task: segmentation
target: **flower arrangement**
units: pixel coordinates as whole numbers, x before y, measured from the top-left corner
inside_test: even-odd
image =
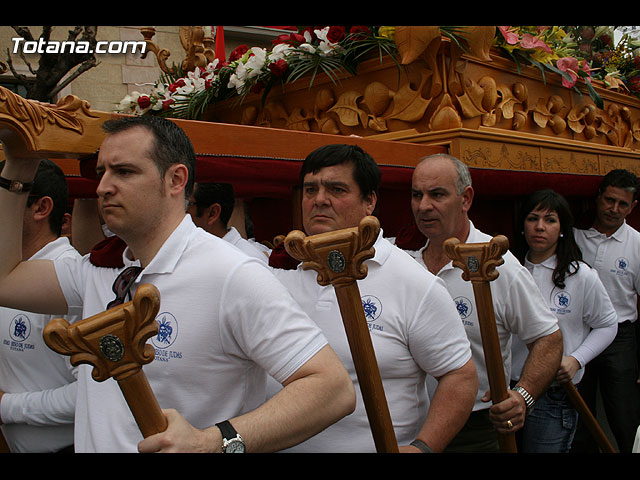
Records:
[[[238,46],[230,55],[227,62],[212,61],[205,69],[197,68],[183,76],[177,75],[175,79],[165,75],[154,85],[151,94],[135,92],[125,97],[118,106],[117,111],[136,114],[155,113],[181,118],[199,118],[207,105],[230,98],[241,99],[249,93],[262,93],[266,97],[271,88],[281,82],[292,82],[302,77],[310,76],[310,84],[319,73],[325,73],[335,80],[341,75],[356,75],[358,63],[370,52],[376,50],[382,55],[395,55],[395,44],[392,37],[393,29],[382,27],[352,26],[328,26],[320,28],[307,27],[297,32],[281,35],[272,41],[272,50],[257,47],[249,48],[245,45]]]
[[[603,101],[593,88],[590,80],[595,79],[602,81],[606,88],[620,89],[630,85],[627,91],[640,95],[639,69],[640,58],[632,52],[640,47],[640,42],[625,34],[615,47],[613,37],[613,27],[575,26],[498,26],[495,45],[519,65],[524,62],[538,67],[544,76],[545,69],[562,75],[562,84],[567,88],[574,88],[579,80],[583,81],[587,87],[590,95],[600,108]]]
[[[243,45],[233,51],[226,62],[215,60],[204,69],[198,68],[185,74],[179,73],[172,77],[166,74],[155,84],[150,94],[135,92],[123,98],[117,108],[118,112],[134,114],[156,114],[179,118],[199,119],[208,105],[231,98],[241,100],[249,93],[262,93],[264,99],[274,86],[308,77],[311,85],[318,73],[325,73],[335,81],[346,75],[356,75],[358,64],[373,52],[389,56],[398,62],[398,51],[394,38],[394,27],[347,26],[301,27],[298,32],[281,35],[273,41],[271,50]],[[592,79],[600,80],[607,87],[640,96],[640,57],[634,53],[640,44],[627,35],[614,47],[612,27],[498,26],[494,40],[494,47],[520,65],[534,65],[540,69],[544,78],[545,71],[552,71],[562,76],[564,87],[576,89],[577,82],[584,82],[593,100],[602,108],[602,100],[590,83]],[[457,34],[462,27],[440,27],[441,33],[464,47],[464,37]]]

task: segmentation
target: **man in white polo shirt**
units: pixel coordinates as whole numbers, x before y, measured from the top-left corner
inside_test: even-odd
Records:
[[[70,365],[69,358],[58,354],[48,348],[42,337],[43,329],[51,319],[51,315],[0,307],[0,428],[12,453],[24,453],[73,452],[73,436],[76,393],[76,369]],[[22,255],[26,260],[69,258],[79,259],[80,255],[61,234],[68,198],[66,181],[62,171],[52,160],[42,160],[37,171],[29,196],[23,222]],[[68,317],[67,321],[74,321],[75,317]]]
[[[562,354],[562,338],[555,316],[551,313],[529,273],[509,251],[504,256],[504,264],[497,268],[499,275],[491,284],[497,328],[507,383],[510,377],[511,361],[511,336],[516,333],[528,346],[530,351],[521,378],[514,390],[509,390],[509,398],[492,406],[486,393],[489,389],[488,379],[477,314],[477,308],[471,283],[462,279],[461,270],[453,266],[442,246],[445,240],[455,237],[464,243],[481,243],[490,241],[491,237],[476,229],[467,215],[473,200],[470,172],[463,162],[449,155],[439,154],[424,158],[415,169],[412,180],[412,208],[418,229],[428,238],[425,246],[413,254],[418,263],[445,281],[448,290],[455,303],[470,342],[479,379],[479,388],[473,411],[467,424],[447,450],[454,452],[487,452],[498,451],[497,432],[508,433],[522,428],[526,414],[532,407],[537,396],[544,392],[555,376]]]
[[[206,231],[223,239],[241,250],[248,255],[257,258],[266,264],[268,260],[268,250],[262,249],[254,242],[244,238],[234,226],[229,226],[229,221],[232,215],[235,204],[235,197],[233,187],[230,183],[195,183],[194,191],[189,201],[187,212],[190,214],[195,224]]]
[[[470,413],[477,390],[477,378],[468,342],[450,297],[441,281],[417,265],[412,258],[383,238],[381,231],[374,245],[375,257],[364,262],[369,270],[365,278],[357,282],[397,441],[403,452],[441,452],[461,427]],[[357,226],[362,218],[373,213],[377,202],[377,192],[381,176],[380,171],[374,160],[359,147],[339,144],[320,147],[309,154],[302,165],[300,176],[302,191],[301,207],[305,232],[311,235]],[[286,285],[303,308],[322,329],[347,368],[356,387],[357,403],[355,412],[289,451],[314,453],[375,452],[375,447],[336,296],[333,286],[318,286],[316,271],[299,268],[295,270],[275,270],[277,278]],[[436,393],[430,405],[425,380],[427,372],[438,379]]]
[[[640,397],[638,381],[638,347],[635,329],[638,316],[638,295],[640,291],[640,233],[626,223],[626,218],[637,204],[639,183],[636,175],[627,170],[615,169],[604,176],[596,198],[596,211],[593,226],[586,230],[574,229],[575,239],[582,251],[584,261],[596,269],[618,315],[618,332],[612,343],[599,355],[588,364],[579,389],[592,411],[596,412],[596,392],[599,384],[606,416],[621,453],[631,452],[640,420]],[[597,447],[581,422],[573,442],[572,452],[597,452]]]
[[[150,340],[156,351],[155,360],[143,368],[169,424],[166,431],[143,440],[115,380],[94,382],[88,364],[79,366],[75,445],[79,452],[223,452],[237,451],[260,452],[287,448],[309,437],[353,411],[355,392],[346,371],[320,331],[262,263],[243,254],[228,243],[197,228],[186,213],[186,203],[193,186],[195,155],[190,141],[176,123],[157,117],[129,117],[104,123],[107,134],[100,149],[96,170],[100,181],[96,191],[105,224],[128,245],[123,255],[124,269],[93,266],[87,255],[80,261],[70,259],[22,262],[17,246],[27,190],[37,167],[37,160],[26,158],[15,159],[5,144],[7,161],[3,174],[5,188],[0,188],[0,224],[8,227],[0,230],[0,305],[58,314],[81,313],[83,318],[102,312],[112,304],[129,300],[140,283],[152,283],[160,290],[159,334]],[[285,385],[282,394],[264,403],[267,372]],[[119,289],[119,281],[133,272],[131,289]]]

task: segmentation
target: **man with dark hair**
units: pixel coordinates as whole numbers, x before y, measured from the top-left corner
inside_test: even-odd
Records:
[[[605,414],[621,453],[631,452],[640,420],[640,397],[638,381],[638,349],[636,333],[638,314],[638,297],[640,290],[640,233],[626,223],[626,219],[637,204],[639,185],[638,176],[627,170],[615,168],[604,176],[595,200],[596,206],[595,218],[592,227],[586,230],[574,229],[575,239],[582,251],[584,261],[598,271],[599,276],[607,291],[618,316],[618,332],[612,343],[598,356],[588,364],[579,390],[595,415],[598,385],[601,393]],[[572,452],[597,452],[597,446],[580,420],[572,446]]]
[[[266,263],[268,262],[268,255],[253,242],[244,238],[234,226],[228,226],[235,206],[235,197],[233,187],[230,183],[196,183],[194,191],[189,201],[187,211],[191,216],[195,225],[234,245],[245,253]]]
[[[195,167],[195,155],[188,137],[174,122],[158,117],[142,116],[108,123],[95,168],[100,182],[96,191],[102,216],[108,228],[128,245],[121,257],[125,267],[101,267],[92,264],[87,254],[80,260],[35,261],[23,262],[15,245],[20,234],[27,189],[37,167],[38,159],[15,159],[5,146],[7,161],[0,190],[0,224],[8,227],[0,230],[0,304],[57,314],[74,313],[86,318],[104,311],[116,301],[128,301],[142,282],[156,285],[162,299],[157,321],[163,326],[159,335],[149,340],[156,350],[155,360],[143,368],[151,387],[168,420],[168,430],[143,439],[115,379],[97,382],[92,379],[90,365],[79,365],[75,445],[78,452],[220,452],[241,451],[258,452],[282,449],[305,440],[352,411],[356,397],[347,373],[324,336],[262,263],[245,255],[226,242],[197,228],[186,213]],[[283,384],[283,394],[264,403],[267,373]],[[114,299],[113,287],[123,275],[133,272],[132,287]]]
[[[365,262],[369,273],[358,284],[383,384],[397,441],[403,452],[441,452],[462,426],[470,413],[477,390],[477,377],[468,342],[452,301],[442,283],[419,265],[409,256],[383,238],[381,231],[374,245],[375,256]],[[301,205],[304,229],[308,236],[358,226],[361,220],[375,211],[381,174],[373,158],[356,145],[328,145],[314,150],[304,161],[300,176],[302,191]],[[296,270],[275,270],[276,277],[287,286],[303,308],[322,329],[349,372],[357,387],[358,381],[334,288],[317,284],[317,272],[300,268]],[[290,451],[298,452],[376,452],[360,389],[356,388],[357,400],[355,412]],[[425,380],[427,372],[438,379],[436,394],[429,405]]]
[[[0,347],[0,428],[12,453],[37,453],[67,451],[73,452],[74,415],[77,385],[76,380],[76,369],[71,366],[68,357],[57,354],[48,348],[42,337],[43,329],[53,316],[33,312],[0,307],[0,336],[2,340]],[[67,184],[63,172],[52,160],[41,160],[28,197],[23,221],[22,246],[22,258],[26,260],[71,258],[79,260],[80,256],[61,233],[68,200]],[[68,317],[67,321],[75,321],[74,317]],[[5,165],[0,165],[0,173]]]

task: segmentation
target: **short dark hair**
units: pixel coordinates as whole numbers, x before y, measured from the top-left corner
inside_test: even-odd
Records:
[[[185,189],[185,198],[189,197],[193,191],[196,163],[196,157],[192,143],[182,128],[172,121],[162,117],[143,115],[118,118],[104,122],[102,128],[107,134],[115,134],[136,127],[142,127],[147,129],[152,133],[154,140],[153,150],[149,153],[163,177],[170,165],[178,163],[186,166],[188,170],[188,179]]]
[[[620,188],[632,192],[633,196],[633,201],[637,200],[640,183],[637,176],[633,173],[625,169],[615,169],[608,172],[604,177],[599,188],[599,194],[603,193],[609,186]]]
[[[234,209],[235,201],[233,186],[228,183],[197,183],[193,194],[196,205],[197,215],[201,216],[204,210],[210,206],[217,203],[221,206],[220,221],[226,227]]]
[[[302,166],[299,179],[302,186],[305,175],[309,173],[316,173],[323,168],[346,163],[351,163],[354,167],[353,177],[360,189],[362,198],[366,198],[371,193],[377,193],[381,182],[381,171],[375,160],[360,147],[356,145],[338,144],[333,144],[320,147],[311,152],[305,159]]]
[[[64,216],[67,211],[69,196],[67,182],[63,171],[55,162],[49,159],[41,159],[39,163],[27,201],[27,207],[30,207],[37,200],[46,196],[50,197],[53,202],[53,209],[48,219],[51,232],[59,236],[61,235]],[[4,167],[5,161],[0,163],[0,172]]]

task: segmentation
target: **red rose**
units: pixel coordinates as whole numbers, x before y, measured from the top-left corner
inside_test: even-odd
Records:
[[[276,76],[279,77],[283,76],[287,69],[288,69],[288,65],[286,61],[283,59],[278,59],[278,60],[269,64],[269,68],[272,73]]]
[[[630,78],[628,82],[629,89],[635,92],[640,92],[640,75]]]
[[[232,62],[239,59],[243,57],[245,53],[249,50],[247,46],[245,45],[240,45],[233,50],[229,56],[229,62]]]
[[[350,29],[350,34],[354,34],[354,40],[364,40],[369,34],[370,36],[370,29],[366,26],[352,26]]]
[[[151,101],[149,97],[147,96],[139,96],[137,101],[138,105],[141,109],[145,109],[147,108],[151,105]]]
[[[163,110],[169,110],[170,106],[176,101],[173,99],[167,99],[169,100],[165,100],[162,102]]]
[[[184,79],[181,78],[169,86],[168,88],[171,93],[174,93],[177,89],[177,88],[185,86],[185,82]]]
[[[345,35],[345,26],[331,26],[327,34],[327,40],[332,43],[337,43],[344,39]]]
[[[275,46],[281,44],[288,44],[294,46],[300,45],[306,41],[303,35],[296,33],[286,34],[279,35],[276,39],[272,40],[272,44]]]

